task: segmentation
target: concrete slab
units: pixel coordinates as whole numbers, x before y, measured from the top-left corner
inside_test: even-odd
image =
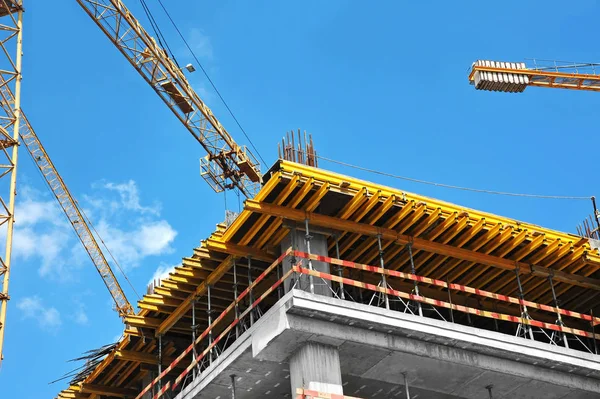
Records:
[[[207,398],[224,399],[230,397],[230,374],[236,374],[237,399],[262,398],[266,395],[283,398],[292,397],[288,362],[290,357],[304,342],[313,341],[336,346],[339,350],[344,394],[365,398],[405,398],[402,372],[407,373],[412,398],[445,399],[479,399],[487,397],[486,386],[493,384],[494,398],[520,399],[529,398],[583,399],[600,398],[600,356],[590,354],[493,332],[411,315],[294,290],[288,293],[207,369],[179,394],[179,399]]]

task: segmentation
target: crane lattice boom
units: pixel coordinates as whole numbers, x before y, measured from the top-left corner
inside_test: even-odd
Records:
[[[255,156],[244,146],[238,145],[192,88],[180,68],[144,29],[138,21],[120,0],[76,0],[134,67],[145,79],[196,139],[204,148],[208,155],[201,160],[201,174],[214,190],[218,192],[228,189],[238,188],[246,197],[251,197],[256,192],[261,180],[260,168]]]
[[[600,91],[600,75],[595,74],[597,68],[600,73],[600,67],[596,64],[576,64],[529,68],[524,63],[504,62],[480,60],[473,64],[469,77],[470,84],[474,84],[476,89],[482,90],[508,92],[522,92],[529,86],[594,91]]]
[[[133,307],[127,299],[121,287],[82,214],[76,202],[70,193],[24,113],[21,110],[21,123],[19,127],[19,136],[38,167],[86,250],[98,272],[101,276],[113,299],[118,313],[122,317],[134,313]],[[2,105],[14,101],[13,93],[9,90],[7,85],[0,84],[0,97],[7,100],[0,102]]]

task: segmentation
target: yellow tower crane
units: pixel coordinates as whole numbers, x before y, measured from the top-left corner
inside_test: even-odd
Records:
[[[120,0],[76,0],[112,42],[150,85],[205,150],[207,154],[201,161],[201,175],[216,192],[237,188],[245,197],[251,197],[258,191],[262,177],[257,159],[245,146],[238,145],[207,106],[192,88],[181,69],[153,37],[149,35],[139,22]]]
[[[0,363],[3,358],[3,351],[4,337],[9,296],[9,283],[11,268],[11,259],[13,235],[15,200],[17,185],[18,144],[19,130],[21,119],[21,78],[23,5],[22,0],[0,0],[0,147],[0,183],[2,183],[2,196],[0,196],[0,224],[6,233],[5,250],[4,255],[0,255]]]
[[[523,92],[528,86],[577,90],[600,91],[600,74],[600,64],[550,61],[543,61],[539,66],[537,61],[534,61],[535,66],[528,66],[522,62],[508,62],[484,60],[474,62],[468,78],[470,83],[474,85],[476,89],[481,90],[507,92]]]

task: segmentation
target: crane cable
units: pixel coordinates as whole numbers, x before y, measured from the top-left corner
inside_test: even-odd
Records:
[[[262,163],[266,165],[266,162],[235,115],[223,97],[210,77],[200,61],[187,41],[161,0],[158,0],[158,2],[187,48],[207,79],[235,122],[246,138],[260,159]]]
[[[108,247],[83,209],[83,208],[79,207],[78,201],[75,200],[77,206],[80,210],[86,221],[98,238],[121,273],[126,280],[138,299],[142,299],[141,298],[134,286],[129,279],[124,270],[120,265],[118,261],[117,261]]]
[[[328,158],[320,155],[315,155],[316,157],[325,161],[360,170],[371,173],[406,181],[450,189],[489,194],[507,196],[546,199],[577,200],[590,200],[593,196],[572,196],[550,195],[544,195],[523,193],[519,193],[480,189],[446,184],[434,182],[397,175],[368,168]]]
[[[144,0],[140,0],[143,9],[158,40],[159,44],[163,49],[167,50],[170,55],[170,59],[171,57],[179,69],[180,67],[174,54],[169,46],[167,41],[163,34],[150,9]]]

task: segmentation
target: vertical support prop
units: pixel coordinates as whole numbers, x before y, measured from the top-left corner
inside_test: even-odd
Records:
[[[253,281],[252,280],[252,259],[249,255],[247,259],[248,261],[247,265],[248,267],[248,275],[249,299],[249,307],[252,307],[254,300],[252,285]],[[250,326],[252,326],[254,322],[254,311],[252,308],[249,313],[250,313]]]
[[[163,361],[162,356],[162,335],[159,335],[158,338],[158,375],[160,376],[162,373],[162,365]],[[158,389],[159,393],[162,388],[162,379],[159,379],[158,384]]]
[[[493,399],[492,388],[493,390],[493,385],[489,385],[485,387],[488,392],[489,395],[489,399]]]
[[[384,258],[383,257],[384,251],[383,253],[381,238],[381,234],[377,235],[379,253],[380,267],[385,270]],[[385,273],[382,273],[381,282],[383,288],[387,289],[388,287],[387,281],[387,277]],[[386,309],[390,310],[389,299],[387,293],[384,293],[384,300]]]
[[[524,299],[524,295],[521,282],[520,279],[519,269],[518,266],[515,270],[517,284],[519,292],[519,297],[521,301],[522,317],[523,318],[527,320],[531,319],[530,318],[528,313],[527,306],[523,303]],[[531,327],[528,323],[525,327],[525,328],[531,340],[534,340],[534,337],[533,332]]]
[[[455,323],[453,310],[454,306],[452,300],[451,290],[450,289],[450,285],[448,279],[446,278],[447,289],[448,291],[448,296],[450,307],[450,314],[451,322],[454,323],[454,321]]]
[[[590,309],[590,313],[591,319],[590,323],[591,325],[592,338],[594,350],[594,354],[598,355],[597,341],[596,343],[595,333],[594,316],[593,309]]]
[[[410,399],[410,391],[408,382],[407,373],[405,372],[403,373],[404,381],[406,397],[408,399]]]
[[[548,280],[550,285],[554,304],[557,310],[557,324],[563,328],[564,324],[562,320],[562,317],[560,312],[558,300],[556,296],[555,290],[553,282],[553,275],[552,270],[549,276],[548,275]],[[563,343],[566,348],[569,348],[569,346],[566,334],[562,332]]]
[[[308,255],[311,256],[310,242],[312,238],[309,231],[309,222],[307,217],[305,220],[305,241]],[[314,277],[311,275],[309,275],[309,279],[310,291],[311,294],[314,294]],[[312,261],[309,257],[308,262],[308,266],[310,271],[314,270],[313,269]]]
[[[209,285],[207,285],[207,309],[208,327],[209,329],[208,334],[209,356],[209,364],[212,364],[213,360],[213,351],[212,346],[213,338],[211,324],[212,326],[212,316],[211,291],[212,287],[209,283]]]
[[[235,374],[231,374],[233,375],[230,375],[231,381],[231,399],[235,399],[236,398],[236,394],[235,379],[236,375]]]
[[[340,292],[340,297],[343,301],[345,298],[345,293],[344,284],[342,280],[343,276],[343,269],[341,266],[337,265],[337,271],[338,275],[340,278],[339,286]],[[340,260],[339,239],[338,234],[335,234],[334,238],[335,240],[336,258]]]
[[[192,354],[193,358],[192,361],[193,361],[197,358],[196,345],[195,340],[196,342],[196,328],[197,330],[196,321],[196,299],[195,297],[192,301],[191,305],[192,311],[192,323],[191,327],[192,333]],[[195,380],[196,376],[196,367],[194,367],[193,372],[193,377]]]
[[[237,272],[237,268],[236,261],[234,258],[233,263],[233,277],[234,281],[233,285],[234,303],[234,311],[235,319],[239,321],[236,323],[235,328],[236,339],[239,337],[240,333],[239,309],[238,300],[238,291]]]
[[[412,242],[407,243],[408,249],[411,267],[411,274],[416,275],[416,271],[414,263],[412,248]],[[414,286],[415,294],[420,297],[419,289],[417,281],[414,281]],[[423,314],[421,302],[417,302],[418,312],[420,316],[423,316]]]

